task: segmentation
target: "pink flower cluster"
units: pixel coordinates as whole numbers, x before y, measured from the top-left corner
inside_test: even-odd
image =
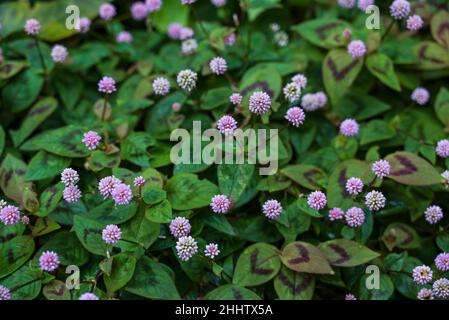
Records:
[[[81,197],[81,192],[76,184],[79,180],[79,176],[76,170],[75,170],[71,168],[67,168],[62,171],[61,176],[61,181],[65,186],[64,190],[63,191],[63,199],[69,203],[74,203],[78,201]]]
[[[122,234],[121,230],[117,225],[111,224],[105,227],[102,231],[102,239],[108,244],[116,244],[121,238]]]
[[[228,212],[230,210],[231,206],[231,202],[226,195],[219,194],[212,197],[210,205],[212,209],[215,213],[223,214]]]

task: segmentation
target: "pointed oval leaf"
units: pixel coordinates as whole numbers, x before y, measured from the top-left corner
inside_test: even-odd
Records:
[[[261,298],[255,293],[249,289],[232,284],[228,284],[219,287],[211,291],[204,297],[208,300],[261,300]]]
[[[335,266],[344,267],[351,267],[360,265],[366,263],[379,256],[380,254],[371,250],[365,246],[349,240],[343,239],[336,239],[334,240],[328,241],[320,244],[319,247],[326,257],[330,263]]]
[[[287,166],[281,170],[281,173],[300,185],[311,190],[316,190],[321,188],[327,179],[326,174],[320,168],[310,165],[297,164],[299,165],[291,165]]]
[[[33,253],[35,245],[33,238],[30,236],[20,236],[12,239],[6,242],[0,244],[0,278],[1,278],[15,271],[27,261]]]
[[[278,275],[274,280],[274,287],[279,299],[284,300],[308,300],[312,299],[315,287],[315,278],[311,274],[303,273],[296,272],[289,269],[284,266]]]
[[[323,254],[320,249],[313,245],[305,242],[296,241],[289,244],[285,247],[282,253],[281,259],[285,266],[294,271],[298,272],[302,272],[318,274],[334,274],[334,273],[328,262]]]
[[[416,231],[410,226],[406,224],[397,222],[392,224],[388,225],[383,234],[382,240],[387,247],[390,251],[396,247],[402,249],[416,249],[421,246],[420,242],[420,238]]]

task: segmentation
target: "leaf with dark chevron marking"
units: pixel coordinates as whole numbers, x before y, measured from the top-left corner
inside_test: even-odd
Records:
[[[275,290],[278,295],[279,299],[284,300],[310,300],[313,295],[315,287],[315,279],[313,275],[305,273],[301,273],[293,271],[289,269],[284,266],[278,275],[274,280],[274,286]]]
[[[232,284],[228,284],[219,287],[211,291],[204,297],[208,300],[261,300],[261,298],[255,293],[249,289]]]
[[[283,250],[281,258],[284,265],[293,270],[298,272],[302,272],[318,274],[332,274],[334,273],[324,255],[320,250],[320,249],[313,245],[305,242],[301,242],[297,241],[289,244]]]
[[[320,244],[319,247],[329,261],[331,265],[342,267],[352,267],[360,265],[368,262],[381,255],[366,247],[365,246],[349,240],[343,239],[337,239],[329,241]]]
[[[406,224],[397,222],[388,225],[383,234],[382,240],[387,247],[390,251],[396,247],[402,249],[416,249],[420,247],[420,238],[416,231],[410,226]]]

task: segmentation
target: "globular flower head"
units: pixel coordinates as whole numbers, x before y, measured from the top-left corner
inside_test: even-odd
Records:
[[[303,96],[301,100],[301,105],[304,109],[305,110],[309,112],[314,111],[317,109],[318,109],[318,107],[315,94],[312,93],[308,93],[304,95]]]
[[[220,194],[213,197],[212,197],[210,205],[212,209],[215,213],[219,213],[221,214],[226,213],[230,210],[231,206],[231,202],[226,195],[222,195]]]
[[[344,38],[349,39],[351,38],[353,33],[351,29],[349,28],[347,28],[343,30],[342,35]]]
[[[184,236],[179,238],[176,244],[176,248],[177,254],[180,260],[184,261],[188,261],[191,258],[196,254],[198,250],[198,246],[197,243],[193,237],[189,236]]]
[[[225,115],[218,120],[217,124],[217,128],[220,132],[221,133],[225,135],[225,136],[232,135],[235,129],[237,129],[237,122],[232,116],[226,115]]]
[[[285,117],[286,120],[293,125],[293,126],[298,127],[304,123],[305,119],[305,114],[303,110],[301,108],[297,107],[293,107],[288,109],[286,114]]]
[[[67,168],[63,170],[61,174],[61,182],[65,184],[66,186],[70,185],[75,184],[79,181],[79,176],[76,170],[75,170],[71,168]]]
[[[93,131],[89,131],[85,133],[84,133],[82,141],[89,150],[95,150],[99,144],[102,138],[101,137],[97,132]]]
[[[189,39],[185,40],[184,40],[181,45],[181,47],[182,53],[186,55],[190,55],[196,52],[198,45],[196,40],[192,38]]]
[[[51,53],[52,60],[56,63],[62,63],[66,60],[68,56],[68,52],[67,48],[61,45],[56,45],[52,48]]]
[[[265,216],[269,219],[277,219],[281,214],[283,210],[283,209],[280,202],[276,200],[272,199],[271,200],[267,200],[263,205],[262,210]]]
[[[197,77],[197,73],[189,69],[185,69],[185,70],[180,71],[177,76],[177,82],[180,88],[189,92],[193,90],[196,86]]]
[[[357,195],[361,193],[364,185],[362,180],[359,178],[351,177],[353,178],[348,179],[346,183],[346,191],[351,195]]]
[[[342,209],[340,208],[331,208],[333,209],[329,210],[328,217],[330,221],[334,221],[343,219],[344,215],[344,213]]]
[[[145,179],[141,176],[139,176],[135,178],[134,181],[134,186],[137,187],[142,187],[145,183]]]
[[[222,7],[225,6],[227,1],[225,0],[211,0],[211,2],[214,6],[218,7]]]
[[[60,263],[59,257],[58,254],[52,251],[46,251],[41,254],[41,255],[39,259],[39,262],[41,270],[47,272],[51,272],[57,269]]]
[[[356,296],[355,295],[348,293],[350,294],[346,294],[345,296],[345,300],[357,300]]]
[[[104,198],[108,198],[112,197],[112,192],[116,185],[120,184],[121,182],[119,179],[113,176],[108,176],[106,177],[101,179],[98,186],[100,193]]]
[[[307,200],[308,204],[312,209],[319,210],[323,209],[326,205],[327,204],[327,200],[326,196],[323,192],[319,191],[315,191],[311,193],[310,193]]]
[[[307,85],[307,77],[305,75],[301,74],[296,74],[296,75],[292,77],[291,81],[297,85],[302,89],[304,89]]]
[[[430,97],[430,95],[427,89],[420,87],[416,87],[418,88],[415,88],[411,95],[411,99],[420,105],[425,105],[428,101]]]
[[[0,220],[6,225],[10,225],[18,223],[20,219],[20,212],[18,207],[10,205],[7,205],[0,210]]]
[[[110,94],[116,91],[116,84],[115,80],[111,77],[107,76],[104,76],[98,83],[98,91],[104,93]]]
[[[0,210],[4,208],[7,204],[7,202],[5,200],[1,199],[0,202]]]
[[[234,32],[224,37],[223,42],[224,40],[225,45],[230,46],[234,45],[234,44],[236,41],[236,35]]]
[[[365,12],[366,10],[369,6],[374,4],[374,0],[359,0],[358,3],[358,8],[363,11]]]
[[[171,222],[169,228],[172,235],[176,238],[185,237],[183,236],[188,236],[191,230],[191,226],[188,219],[183,217],[175,217]]]
[[[116,184],[111,193],[112,198],[117,205],[125,205],[129,204],[133,197],[132,190],[130,186],[126,184],[122,183],[118,183],[120,184]]]
[[[429,267],[425,265],[421,265],[423,266],[418,266],[413,269],[412,272],[412,277],[414,282],[421,285],[424,285],[432,281],[433,273],[430,267]]]
[[[449,271],[449,253],[440,253],[435,259],[435,264],[437,269],[443,271]]]
[[[348,44],[347,49],[348,53],[350,54],[352,58],[356,59],[362,57],[366,54],[366,47],[362,40],[353,40]]]
[[[163,96],[169,93],[170,87],[170,85],[169,80],[163,77],[158,77],[153,80],[152,85],[153,92],[157,95],[159,95]]]
[[[78,300],[99,300],[99,299],[95,294],[88,292],[89,293],[85,293],[80,296]]]
[[[424,23],[421,17],[420,16],[415,14],[409,17],[406,22],[407,29],[412,31],[416,31],[422,28]]]
[[[105,227],[102,231],[102,238],[106,244],[116,244],[121,238],[122,233],[120,229],[117,225],[111,224]]]
[[[6,287],[2,285],[0,285],[0,300],[11,300],[12,298],[10,290]]]
[[[63,199],[69,203],[74,203],[78,201],[81,197],[81,192],[79,189],[77,185],[69,185],[65,187],[63,193]]]
[[[104,20],[109,21],[113,19],[113,18],[116,14],[116,9],[114,5],[109,3],[104,3],[100,6],[99,11],[99,16]]]
[[[345,8],[353,8],[355,4],[356,0],[338,0],[338,4],[342,7]]]
[[[209,66],[212,72],[217,75],[220,75],[224,74],[227,70],[227,64],[226,60],[221,57],[215,57],[210,61]]]
[[[443,179],[443,183],[445,187],[445,188],[449,188],[449,170],[445,170],[441,175],[441,176]]]
[[[241,94],[237,93],[233,93],[230,97],[230,99],[229,97],[231,103],[235,105],[239,105],[242,101],[242,97]]]
[[[417,299],[420,300],[433,300],[433,293],[431,289],[425,288],[421,288],[417,295]]]
[[[23,215],[21,220],[24,225],[29,225],[30,221],[29,217],[25,215],[24,217]]]
[[[213,259],[217,256],[219,255],[220,251],[217,244],[213,243],[210,243],[206,245],[204,252],[205,256],[210,258]]]
[[[150,12],[156,12],[160,10],[162,5],[162,0],[146,0],[146,5],[149,13]]]
[[[288,83],[283,89],[283,92],[286,99],[291,102],[298,100],[300,96],[301,92],[301,88],[294,82],[290,82],[292,83]]]
[[[348,209],[346,213],[345,214],[345,220],[348,226],[355,228],[362,226],[365,220],[365,215],[364,211],[360,208],[356,207],[351,207],[353,208]]]
[[[340,130],[341,134],[347,137],[355,136],[358,135],[359,131],[359,124],[353,119],[345,119],[340,125]]]
[[[133,3],[130,9],[131,14],[134,20],[140,21],[145,19],[147,17],[148,13],[148,9],[145,3],[140,1]]]
[[[179,39],[181,40],[185,40],[193,37],[194,35],[194,30],[188,27],[182,27],[180,30],[179,35]]]
[[[181,31],[183,27],[180,23],[174,22],[175,23],[171,23],[168,27],[167,35],[171,38],[174,39],[180,39],[181,33]]]
[[[181,105],[179,102],[174,102],[172,105],[172,109],[174,112],[178,112],[180,111],[182,106]]]
[[[433,296],[439,298],[445,299],[449,298],[449,280],[445,278],[440,278],[434,282],[432,288]]]
[[[365,204],[369,210],[374,211],[378,211],[384,208],[386,203],[386,198],[381,192],[374,190],[365,195]]]
[[[288,34],[284,31],[278,31],[280,32],[276,32],[274,36],[274,42],[280,47],[285,47],[287,46],[289,42],[289,38]]]
[[[436,148],[436,152],[438,156],[444,158],[448,158],[449,156],[449,140],[447,139],[443,139],[445,140],[440,140],[437,144]]]
[[[25,24],[24,27],[25,32],[29,35],[35,36],[38,35],[41,28],[41,25],[39,21],[35,19],[28,19]]]
[[[91,24],[91,20],[90,19],[86,17],[83,17],[79,19],[79,25],[76,26],[75,30],[80,33],[87,33],[90,29]]]
[[[410,4],[408,1],[404,0],[395,0],[390,6],[390,13],[393,18],[397,20],[400,20],[407,17],[410,13]]]
[[[391,167],[388,161],[386,160],[376,160],[372,165],[371,169],[374,174],[379,178],[382,179],[390,174],[391,168]]]
[[[127,31],[120,31],[116,37],[116,42],[119,43],[131,43],[133,41],[133,37],[131,33]]]
[[[277,23],[271,23],[270,26],[271,31],[273,32],[277,32],[281,30],[281,28],[279,24]]]
[[[269,111],[269,110],[271,106],[271,101],[270,97],[266,92],[260,91],[255,91],[251,96],[249,100],[249,110],[253,113],[260,115],[264,114]]]
[[[322,108],[323,107],[327,104],[328,100],[326,95],[323,91],[319,91],[314,94],[315,98],[315,101],[318,108]]]
[[[190,5],[196,2],[196,0],[181,0],[181,3],[184,5]]]
[[[439,222],[443,217],[443,211],[440,207],[436,205],[432,205],[425,210],[424,214],[426,221],[430,224],[435,224]]]

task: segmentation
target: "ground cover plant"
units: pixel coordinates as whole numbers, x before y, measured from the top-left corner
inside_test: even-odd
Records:
[[[150,299],[231,299],[340,300],[449,299],[449,239],[448,200],[449,174],[449,9],[446,1],[302,0],[148,0],[143,2],[87,0],[29,1],[21,0],[0,3],[0,300],[41,299],[59,300]],[[169,138],[176,128],[191,133],[197,120],[203,130],[217,128],[219,137],[234,137],[240,129],[277,129],[267,143],[278,142],[274,152],[278,166],[268,174],[261,174],[262,163],[173,163],[172,149],[178,142]],[[193,144],[184,149],[198,155],[192,136]]]

